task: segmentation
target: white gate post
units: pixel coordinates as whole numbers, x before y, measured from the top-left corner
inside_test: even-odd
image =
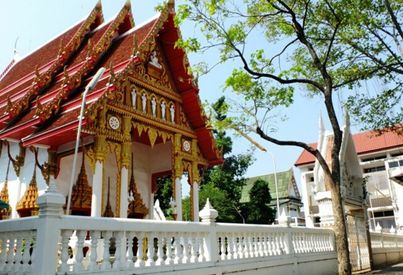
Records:
[[[218,249],[217,236],[215,219],[217,218],[218,214],[217,210],[214,209],[211,205],[208,198],[204,207],[200,212],[199,215],[202,220],[201,223],[208,224],[210,225],[209,233],[208,234],[204,241],[204,249],[206,256],[206,260],[214,263],[219,261]]]
[[[49,191],[38,197],[39,213],[36,242],[34,250],[33,274],[42,275],[50,275],[56,273],[58,255],[57,250],[60,233],[59,221],[63,213],[63,206],[65,202],[65,198],[61,193]]]

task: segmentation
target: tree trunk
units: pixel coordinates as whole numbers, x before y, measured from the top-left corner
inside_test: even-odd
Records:
[[[331,184],[331,191],[332,203],[334,218],[334,223],[333,228],[335,233],[336,245],[338,261],[338,274],[341,275],[347,274],[351,274],[351,265],[349,259],[350,259],[347,234],[346,220],[344,214],[344,209],[342,204],[342,200],[340,192],[340,182],[336,182],[338,183]]]

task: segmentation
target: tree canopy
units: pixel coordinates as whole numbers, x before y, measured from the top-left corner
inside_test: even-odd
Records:
[[[276,211],[267,205],[271,202],[271,197],[269,187],[267,182],[261,179],[257,179],[254,183],[249,193],[250,201],[246,203],[245,212],[247,223],[260,224],[269,224],[273,223],[275,219],[275,215]]]
[[[190,18],[195,24],[205,39],[190,38],[179,42],[177,46],[185,48],[190,51],[218,50],[217,64],[199,67],[208,69],[226,61],[236,59],[239,64],[226,79],[225,86],[236,94],[238,100],[232,104],[237,110],[215,125],[219,127],[231,128],[247,137],[249,133],[257,133],[262,139],[279,145],[298,146],[314,155],[329,180],[335,221],[334,225],[339,264],[339,274],[351,274],[345,221],[340,190],[340,179],[341,167],[339,157],[342,141],[342,130],[335,108],[335,97],[352,95],[348,105],[359,120],[365,120],[369,127],[387,126],[401,121],[402,109],[400,100],[402,95],[402,53],[400,45],[403,37],[400,23],[403,5],[397,0],[360,0],[356,1],[340,0],[313,1],[307,0],[246,0],[242,2],[219,0],[190,0],[178,7],[176,24]],[[331,161],[327,163],[320,151],[295,137],[288,139],[277,139],[270,130],[273,120],[270,116],[272,110],[280,106],[289,107],[295,99],[295,93],[302,93],[321,98],[333,132],[333,143],[331,147]],[[373,95],[357,90],[370,81],[380,81],[383,86],[375,87]]]
[[[214,130],[214,134],[216,139],[217,145],[221,150],[223,154],[224,162],[221,166],[217,166],[206,170],[203,175],[203,179],[200,191],[200,207],[203,207],[208,197],[219,215],[217,220],[224,222],[245,222],[242,212],[242,206],[240,202],[242,189],[245,184],[244,174],[253,161],[251,152],[240,154],[232,154],[232,139],[226,134],[225,130]],[[213,104],[211,109],[212,115],[212,119],[216,121],[222,121],[226,119],[226,116],[223,112],[228,106],[225,101],[225,97],[221,97]]]

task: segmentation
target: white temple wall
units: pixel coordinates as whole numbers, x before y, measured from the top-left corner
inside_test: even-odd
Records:
[[[134,177],[136,184],[137,189],[141,196],[146,207],[150,210],[150,201],[149,199],[151,195],[151,173],[150,164],[152,152],[150,146],[135,142],[134,141],[132,146],[133,154],[133,167]]]
[[[71,179],[72,168],[74,155],[68,155],[60,159],[60,169],[56,179],[57,187],[58,191],[67,197],[68,192]],[[89,160],[85,160],[85,168],[88,182],[91,187],[92,185],[93,172],[88,161]],[[82,158],[82,154],[80,151],[77,156],[76,172],[74,178],[73,184],[75,184],[81,169]]]
[[[172,169],[172,144],[171,142],[167,142],[164,144],[162,143],[155,145],[153,149],[151,149],[152,153],[150,155],[151,173],[155,173],[167,171]]]

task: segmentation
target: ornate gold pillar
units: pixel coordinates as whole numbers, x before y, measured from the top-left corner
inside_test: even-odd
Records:
[[[92,190],[91,213],[91,217],[101,217],[102,207],[102,197],[103,179],[103,175],[104,163],[107,150],[106,137],[103,135],[97,135],[95,138],[95,166],[92,185]]]
[[[121,174],[120,197],[120,206],[119,217],[123,218],[127,218],[128,208],[128,193],[129,171],[131,154],[132,148],[131,137],[130,133],[131,127],[131,118],[128,116],[123,116],[123,125],[122,125],[124,140],[126,141],[122,143],[121,158]]]
[[[192,139],[192,146],[191,150],[193,159],[192,163],[191,172],[192,176],[191,181],[192,179],[191,186],[191,201],[192,217],[193,221],[198,222],[199,220],[199,190],[200,176],[197,159],[197,151],[198,147],[196,139]]]
[[[192,172],[191,193],[191,201],[192,217],[193,221],[198,222],[199,220],[199,187],[200,177],[198,167],[198,163],[194,161],[193,163],[192,161]]]
[[[175,134],[174,138],[173,147],[173,156],[174,160],[173,171],[172,176],[173,174],[173,192],[175,201],[176,219],[178,221],[182,221],[182,187],[181,180],[183,173],[182,161],[182,157],[180,157],[181,143],[181,138],[182,138],[181,134]]]

